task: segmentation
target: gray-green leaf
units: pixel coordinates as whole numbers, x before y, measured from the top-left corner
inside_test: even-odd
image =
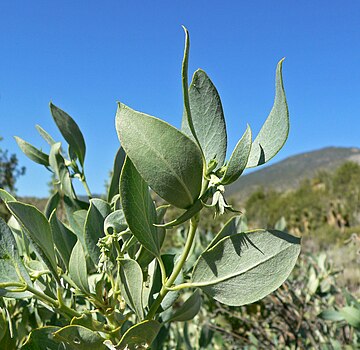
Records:
[[[156,256],[160,256],[160,246],[156,227],[153,225],[157,223],[157,221],[155,206],[149,192],[148,186],[136,169],[131,160],[127,157],[121,174],[120,185],[121,201],[124,213],[130,230],[133,234],[143,246]]]
[[[110,184],[108,190],[108,202],[111,203],[112,198],[119,193],[119,188],[120,176],[123,165],[124,164],[126,155],[122,147],[120,147],[115,157],[114,162],[112,174]]]
[[[54,339],[58,341],[66,344],[66,350],[107,350],[106,346],[103,343],[104,339],[96,332],[90,330],[82,326],[76,325],[71,325],[60,329],[54,333]]]
[[[57,350],[61,349],[60,345],[58,341],[54,339],[54,333],[60,329],[60,327],[50,326],[34,329],[30,334],[25,344],[20,348],[23,350]],[[69,350],[66,347],[65,350]]]
[[[140,266],[135,260],[129,259],[120,259],[120,276],[121,282],[120,287],[122,295],[128,305],[136,314],[140,321],[144,319],[144,312],[142,300],[143,284],[143,273]]]
[[[276,155],[283,146],[288,136],[289,130],[289,115],[282,77],[282,64],[284,59],[281,59],[277,66],[276,73],[276,85],[275,100],[271,111],[259,133],[253,142],[247,166],[249,168],[264,164]]]
[[[24,140],[16,136],[15,135],[15,139],[18,145],[23,152],[28,158],[37,163],[45,166],[49,166],[49,156],[40,150]]]
[[[75,283],[79,289],[86,293],[89,293],[89,289],[88,278],[85,253],[82,246],[81,242],[78,240],[73,249],[69,261],[69,273],[72,279]]]
[[[0,218],[0,283],[14,282],[21,283],[24,281],[31,287],[32,283],[28,273],[23,264],[19,254],[15,239],[10,229],[2,218]],[[0,296],[5,296],[15,298],[24,298],[29,297],[33,294],[26,292],[16,293],[8,292],[4,289],[0,288]],[[13,290],[14,288],[8,288]]]
[[[202,301],[202,300],[199,289],[197,289],[184,303],[171,317],[168,321],[179,321],[183,322],[185,321],[192,320],[198,313],[201,307]]]
[[[148,347],[149,347],[156,337],[161,327],[160,323],[154,320],[146,320],[133,326],[127,330],[116,347],[117,350],[124,350],[125,348],[129,350],[135,350],[140,348],[138,347],[142,345]]]
[[[249,125],[248,125],[246,130],[242,137],[237,144],[232,154],[228,163],[223,177],[221,181],[222,184],[226,185],[230,184],[238,179],[246,167],[251,149],[252,134]]]
[[[52,273],[57,279],[57,268],[53,238],[49,223],[44,215],[34,206],[18,202],[8,202],[7,205],[11,212],[21,224],[24,228],[30,241],[33,243],[34,248]]]
[[[58,219],[56,215],[56,211],[54,210],[49,220],[55,246],[60,255],[61,258],[67,269],[69,266],[69,262],[71,253],[76,242],[76,238],[75,234],[71,231]]]
[[[97,245],[99,238],[104,237],[104,223],[105,219],[110,213],[110,205],[103,200],[95,198],[90,200],[90,206],[87,215],[85,223],[84,232],[84,240],[88,254],[95,265],[97,266],[100,254],[100,249]]]
[[[116,127],[120,141],[126,152],[138,171],[151,188],[167,201],[177,207],[182,208],[189,208],[199,196],[202,182],[203,164],[202,155],[200,149],[191,139],[169,124],[159,119],[136,111],[122,104],[119,103],[116,118]]]
[[[115,233],[119,233],[126,230],[128,228],[124,213],[122,209],[120,209],[113,212],[106,217],[104,224],[104,231],[105,233],[110,235]]]
[[[67,142],[72,150],[77,156],[81,164],[83,167],[85,155],[86,149],[84,138],[78,126],[74,120],[65,112],[51,103],[50,104],[50,110],[55,122],[64,138]]]
[[[35,126],[41,137],[51,146],[55,143],[55,141],[50,134],[43,129],[40,125],[37,125]]]
[[[221,167],[225,161],[227,145],[227,140],[226,127],[222,105],[219,95],[215,87],[205,72],[200,69],[194,73],[189,89],[189,100],[192,120],[195,132],[205,157],[207,165],[214,158],[217,162],[217,168]],[[187,136],[194,138],[188,124],[188,120],[185,109],[182,121],[182,130]]]
[[[215,299],[222,303],[233,306],[245,305],[259,300],[275,290],[283,283],[293,269],[300,251],[300,239],[283,232],[275,231],[256,230],[251,232],[232,235],[224,238],[211,248],[203,253],[199,258],[193,272],[192,279],[193,286],[201,287],[204,291]]]
[[[51,167],[55,173],[58,180],[60,181],[61,187],[65,194],[71,198],[75,198],[74,192],[70,175],[69,171],[66,165],[65,166],[65,161],[63,157],[60,152],[61,147],[61,143],[59,142],[52,145],[50,150],[49,161]]]

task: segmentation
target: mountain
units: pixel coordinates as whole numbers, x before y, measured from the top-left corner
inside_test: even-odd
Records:
[[[312,178],[315,174],[321,170],[331,171],[335,169],[343,163],[347,161],[353,161],[360,164],[360,148],[355,148],[326,147],[322,149],[293,156],[274,164],[248,174],[241,177],[227,189],[227,193],[236,200],[242,201],[252,193],[257,187],[262,186],[265,188],[271,188],[279,190],[286,190],[294,188],[303,180],[307,178]]]

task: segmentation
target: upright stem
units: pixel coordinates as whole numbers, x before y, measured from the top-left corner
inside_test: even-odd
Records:
[[[89,198],[91,199],[92,197],[92,195],[88,185],[86,179],[84,175],[82,175],[81,180],[82,183]]]
[[[198,214],[192,218],[191,218],[190,222],[190,226],[187,238],[184,249],[169,278],[164,285],[163,285],[157,298],[152,305],[146,318],[146,319],[151,320],[155,315],[162,301],[166,295],[169,291],[168,288],[172,286],[180,272],[182,268],[185,263],[191,249],[194,239],[199,220],[199,216]]]

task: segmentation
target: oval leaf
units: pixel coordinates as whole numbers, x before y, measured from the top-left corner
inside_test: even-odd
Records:
[[[47,203],[45,208],[44,213],[47,219],[49,219],[54,210],[55,209],[56,209],[60,201],[60,197],[59,192],[54,192],[56,193],[52,194]]]
[[[207,164],[214,159],[217,161],[217,168],[221,167],[225,161],[227,145],[227,138],[226,127],[223,110],[219,94],[210,79],[205,72],[200,69],[194,73],[189,89],[189,101],[191,113],[191,117],[195,132],[201,148],[204,154]],[[188,124],[188,119],[185,110],[182,121],[182,131],[193,139],[192,133]]]
[[[65,161],[63,157],[60,152],[61,147],[61,143],[59,142],[52,145],[50,152],[49,158],[49,162],[51,167],[55,173],[58,180],[60,181],[61,187],[65,194],[71,198],[75,198],[74,192],[70,175],[69,171],[66,165],[65,166]]]
[[[50,326],[46,326],[48,327],[44,327],[37,329],[33,330],[30,334],[25,344],[20,348],[23,350],[57,350],[61,349],[59,342],[54,339],[54,333],[60,329],[60,327]]]
[[[121,293],[129,307],[134,311],[139,319],[142,320],[144,319],[144,312],[142,300],[143,284],[143,273],[140,266],[135,260],[129,259],[120,259],[120,276],[121,282],[120,287]]]
[[[152,199],[150,195],[147,183],[142,178],[134,166],[131,160],[127,157],[122,171],[120,183],[121,202],[126,219],[130,230],[133,234],[144,247],[156,256],[160,256],[160,246],[156,227],[154,225],[157,221],[156,210]]]
[[[116,347],[117,350],[122,350],[126,349],[131,350],[139,349],[141,345],[149,347],[156,337],[161,328],[161,324],[154,320],[149,320],[151,321],[146,320],[135,325],[128,329],[125,333]]]
[[[83,166],[84,162],[86,148],[84,138],[78,126],[74,120],[65,112],[51,103],[50,104],[50,110],[55,122],[64,138],[67,142],[72,150],[75,153],[79,160],[81,165]]]
[[[30,277],[21,260],[16,243],[13,235],[10,229],[3,219],[0,217],[0,283],[15,282],[21,283],[25,280],[27,284],[31,286],[32,284]],[[0,296],[3,296],[15,298],[24,298],[29,297],[33,294],[27,292],[15,293],[9,292],[5,289],[0,288]]]
[[[175,128],[162,120],[136,111],[122,104],[119,103],[116,118],[116,128],[121,143],[130,158],[141,175],[154,191],[167,201],[177,207],[182,208],[187,208],[191,206],[198,197],[200,193],[202,181],[203,165],[202,155],[200,149],[192,140]]]
[[[214,246],[202,254],[198,260],[193,272],[192,279],[193,286],[201,287],[205,292],[220,302],[232,306],[239,306],[249,304],[261,299],[279,287],[285,280],[293,269],[300,251],[300,239],[283,232],[273,230],[273,231],[258,230],[253,232],[236,234],[223,239]]]
[[[348,323],[352,326],[356,328],[360,329],[360,309],[358,309],[352,306],[344,306],[339,312]]]
[[[95,198],[90,200],[90,206],[86,218],[84,230],[84,240],[87,251],[91,259],[96,266],[97,266],[100,254],[100,249],[97,244],[100,238],[104,236],[104,223],[105,219],[110,213],[110,207],[108,203],[103,200]]]
[[[252,134],[249,125],[248,125],[246,130],[242,137],[237,144],[231,156],[226,168],[225,173],[221,181],[222,184],[227,185],[237,180],[240,176],[246,167],[251,149]]]
[[[275,100],[271,111],[269,115],[252,145],[247,168],[255,167],[264,164],[276,155],[283,146],[287,139],[289,131],[289,115],[282,77],[282,65],[284,58],[278,64],[276,69],[275,96]]]
[[[23,152],[28,158],[37,163],[45,166],[49,166],[49,156],[40,150],[24,140],[16,136],[15,135],[15,139],[18,145]]]
[[[81,242],[78,240],[73,249],[69,261],[69,273],[72,279],[81,291],[86,292],[84,293],[89,293],[89,288],[86,261],[85,253],[82,246]]]
[[[40,125],[37,125],[35,126],[41,137],[51,146],[55,143],[55,141],[50,134],[43,129]]]
[[[179,321],[183,322],[185,321],[192,320],[198,313],[201,307],[202,301],[202,300],[199,289],[197,289],[184,303],[171,317],[168,321]]]
[[[104,222],[104,230],[106,234],[110,235],[114,233],[119,233],[126,230],[128,227],[123,210],[121,209],[120,209],[113,212],[107,216]]]
[[[76,238],[75,234],[71,231],[58,219],[56,215],[56,211],[54,210],[49,220],[55,246],[60,255],[63,262],[67,269],[69,266],[69,262],[71,253],[76,242]]]
[[[52,273],[57,279],[57,268],[53,238],[50,225],[45,216],[34,206],[18,202],[8,202],[7,205],[11,212],[24,228],[30,241],[33,243],[34,248],[38,254]]]
[[[82,326],[75,325],[71,325],[60,329],[54,333],[54,339],[58,341],[66,344],[66,349],[73,350],[107,350],[106,346],[103,344],[104,340],[97,332],[94,332]]]

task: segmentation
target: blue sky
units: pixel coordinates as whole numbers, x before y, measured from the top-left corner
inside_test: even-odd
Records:
[[[164,119],[179,128],[182,112],[182,102],[180,73],[184,39],[182,23],[189,29],[191,38],[189,74],[200,67],[208,73],[221,95],[227,123],[230,153],[249,122],[255,134],[260,128],[272,106],[274,95],[274,77],[276,62],[286,56],[283,72],[291,119],[291,128],[288,142],[272,163],[294,154],[328,146],[360,147],[360,1],[272,1],[268,0],[238,1],[144,1],[92,1],[0,1],[0,135],[5,137],[0,146],[18,154],[21,164],[27,167],[27,175],[18,181],[18,195],[47,196],[49,175],[45,168],[30,161],[19,151],[12,136],[17,135],[39,147],[47,148],[34,127],[39,124],[60,140],[60,136],[50,115],[48,106],[49,100],[66,111],[76,120],[84,134],[87,145],[86,172],[92,192],[101,193],[119,143],[114,126],[116,101],[121,101],[133,108]]]

